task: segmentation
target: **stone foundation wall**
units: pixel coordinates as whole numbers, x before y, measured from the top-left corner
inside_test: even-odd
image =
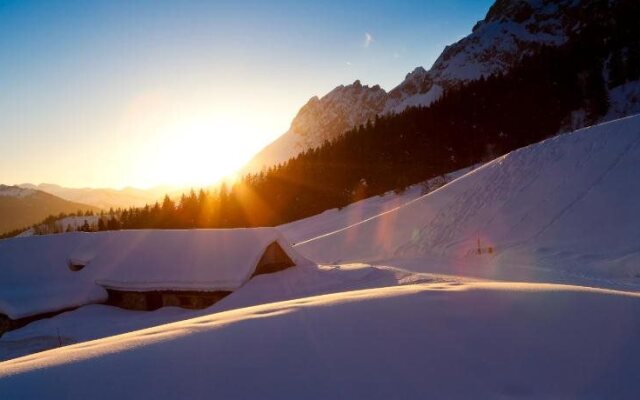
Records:
[[[108,297],[106,304],[126,309],[134,310],[147,311],[155,310],[162,307],[166,307],[170,306],[191,309],[200,309],[208,307],[227,296],[230,292],[226,291],[205,292],[203,291],[152,291],[142,292],[126,291],[111,289],[107,289]]]

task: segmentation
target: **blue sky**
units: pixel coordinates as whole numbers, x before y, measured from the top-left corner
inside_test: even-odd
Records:
[[[322,95],[337,85],[360,79],[365,84],[379,84],[389,91],[417,66],[429,67],[444,47],[469,33],[475,22],[483,17],[492,2],[481,0],[387,1],[64,1],[0,1],[0,184],[53,182],[73,186],[149,186],[161,183],[200,183],[217,178],[231,161],[243,160],[283,132],[299,108],[313,95]],[[211,161],[176,167],[188,159],[189,145],[176,146],[178,140],[198,142],[210,148]],[[199,176],[191,182],[184,175]],[[211,172],[200,171],[210,165]],[[164,164],[174,164],[171,171]]]

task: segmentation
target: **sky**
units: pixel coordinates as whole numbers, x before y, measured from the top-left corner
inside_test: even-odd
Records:
[[[161,184],[184,185],[206,185],[232,173],[260,149],[286,131],[298,110],[312,95],[323,95],[338,85],[360,80],[365,84],[378,84],[389,91],[417,66],[430,67],[445,46],[467,35],[477,20],[482,19],[492,2],[488,0],[356,1],[186,1],[100,0],[0,1],[0,184],[53,183],[71,187],[149,187]]]

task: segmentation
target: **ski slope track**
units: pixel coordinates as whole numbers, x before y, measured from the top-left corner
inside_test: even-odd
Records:
[[[558,136],[507,154],[465,175],[437,190],[397,208],[338,231],[302,241],[296,248],[315,262],[330,263],[353,261],[374,261],[431,256],[460,260],[478,260],[478,246],[483,254],[491,249],[493,262],[498,265],[513,264],[528,265],[605,278],[636,280],[640,277],[640,209],[640,116],[633,116]]]

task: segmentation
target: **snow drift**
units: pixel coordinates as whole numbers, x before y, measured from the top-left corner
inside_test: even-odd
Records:
[[[639,398],[640,390],[636,372],[640,369],[640,297],[636,294],[554,285],[477,282],[449,282],[357,291],[289,301],[231,311],[63,348],[0,363],[0,393],[9,398],[82,398],[103,399],[126,398],[207,398],[213,395],[222,398],[342,399],[439,398]]]

